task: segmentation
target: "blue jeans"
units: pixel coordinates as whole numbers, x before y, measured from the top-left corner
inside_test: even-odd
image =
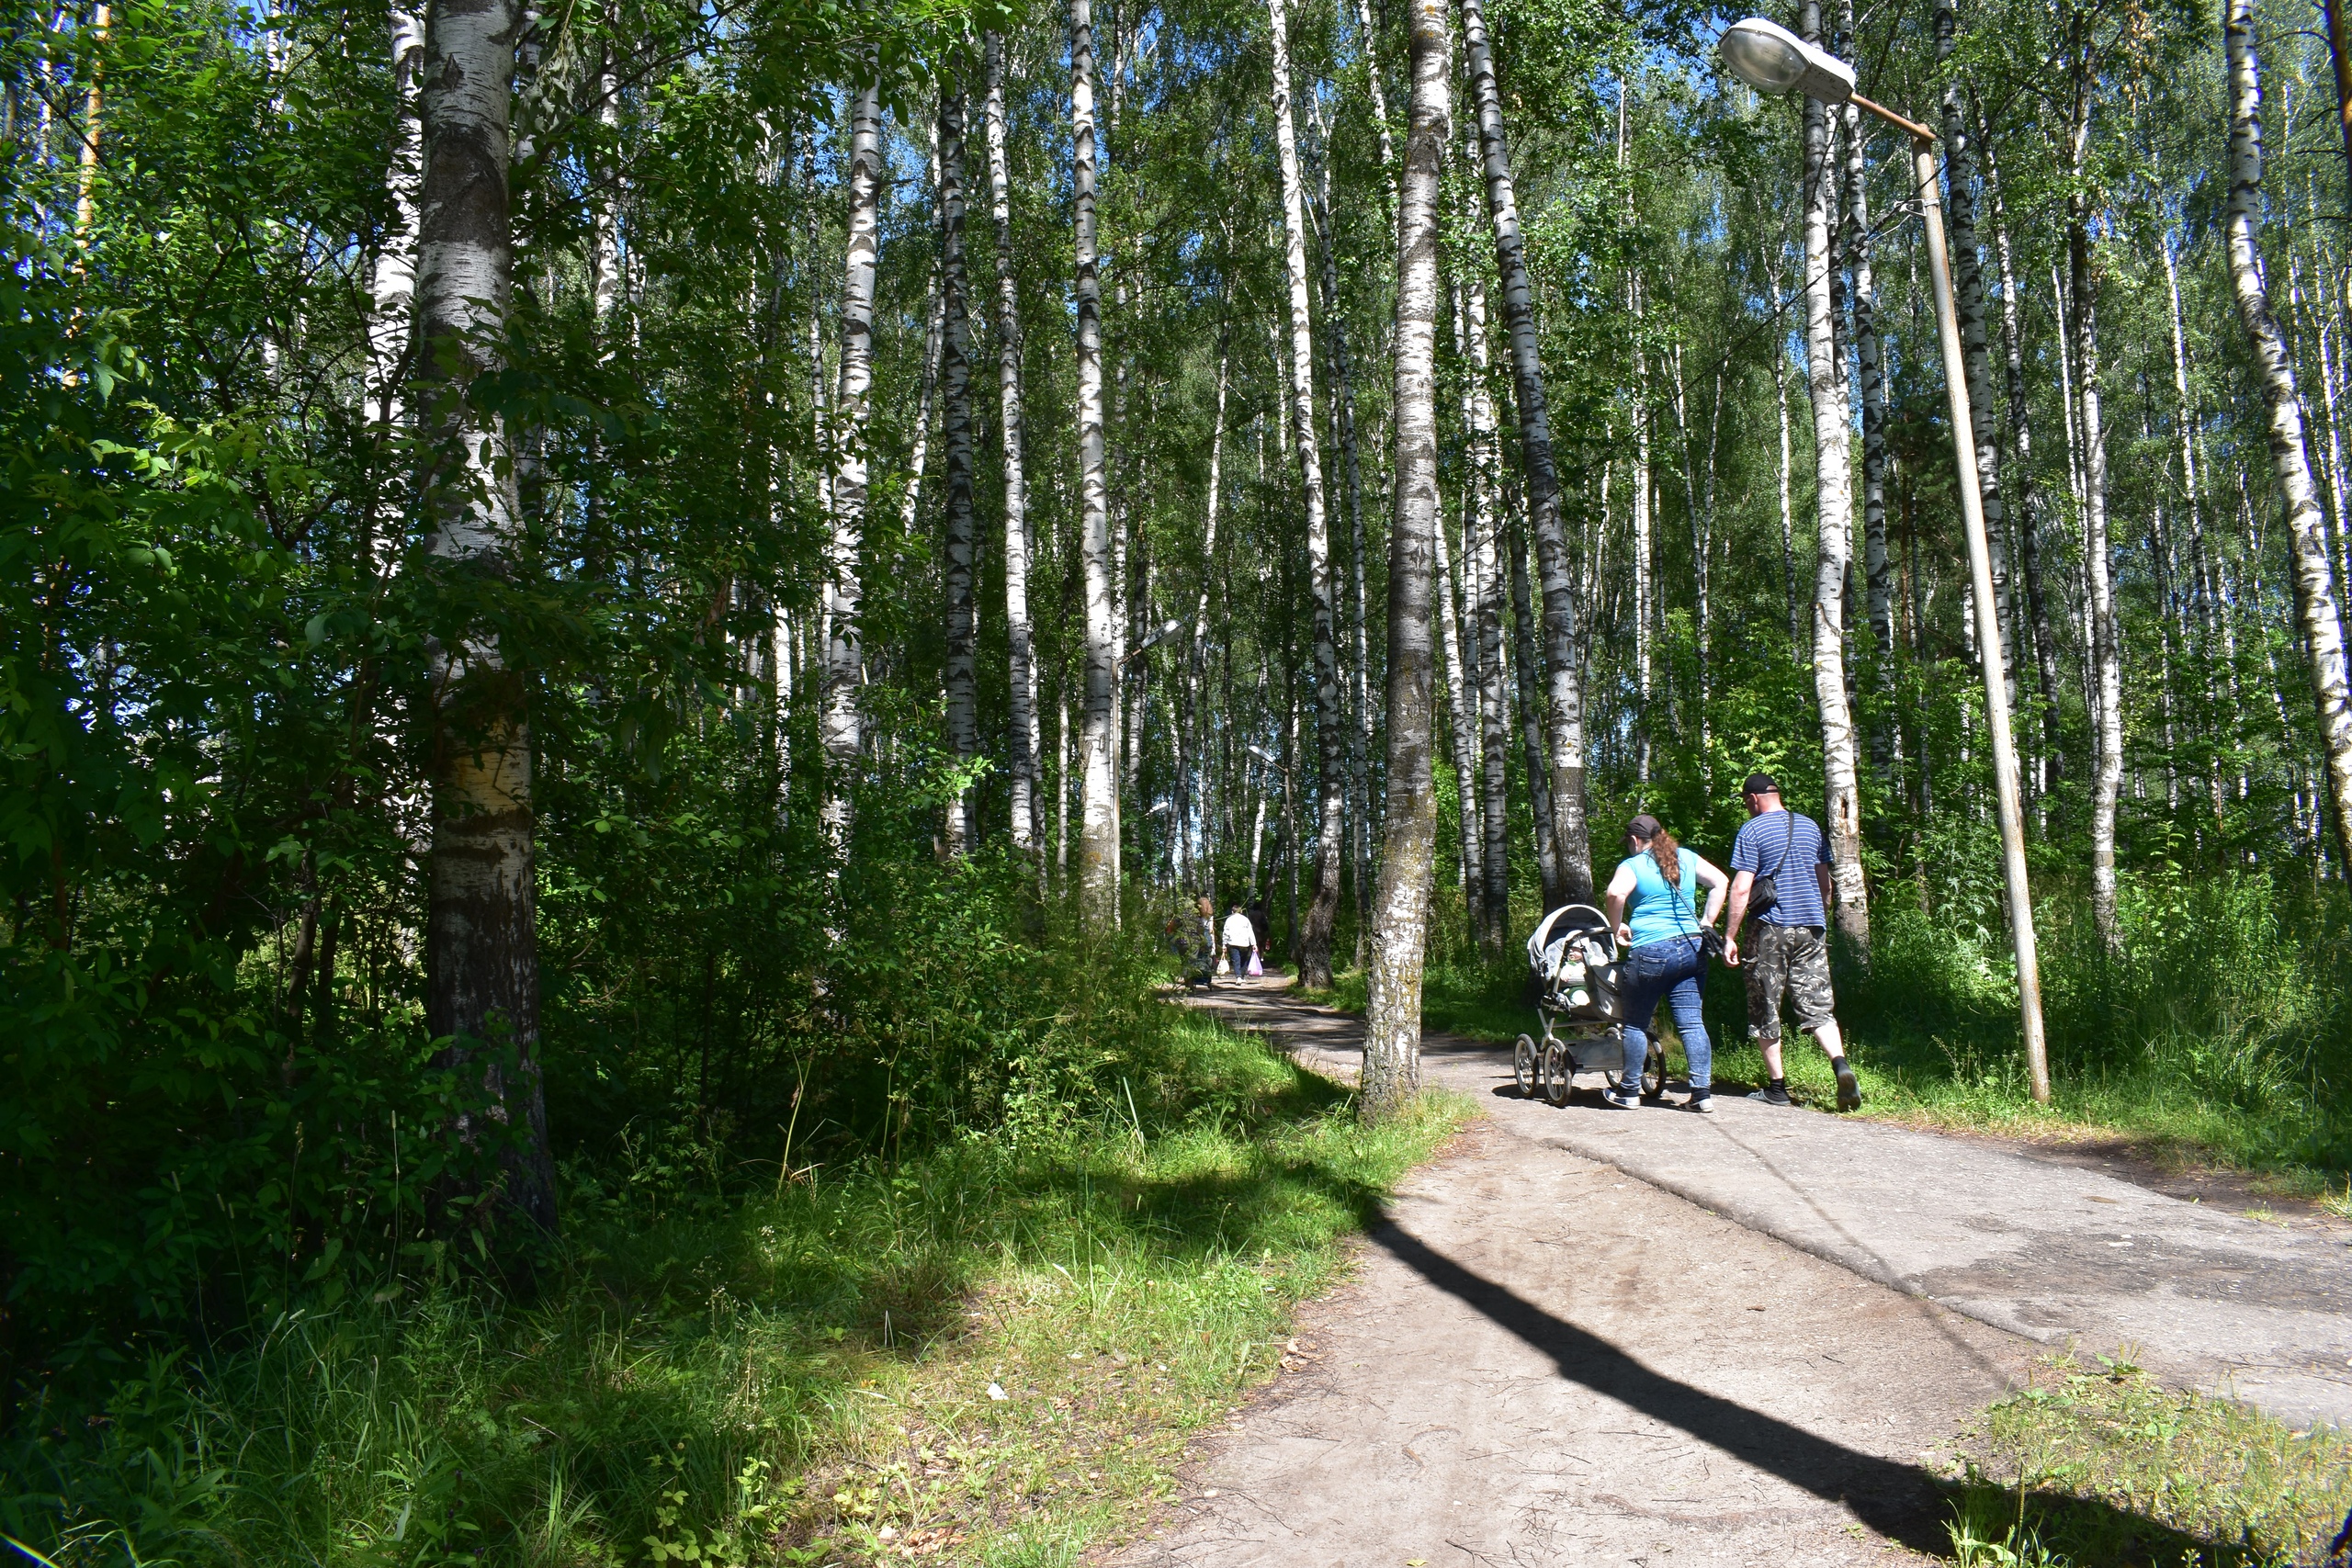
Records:
[[[1712,1048],[1702,1020],[1702,989],[1706,963],[1699,939],[1673,938],[1634,947],[1624,963],[1622,984],[1625,1007],[1622,1090],[1631,1092],[1637,1089],[1649,1045],[1649,1030],[1659,1000],[1668,1001],[1689,1062],[1689,1082],[1694,1093],[1707,1092],[1712,1083]]]

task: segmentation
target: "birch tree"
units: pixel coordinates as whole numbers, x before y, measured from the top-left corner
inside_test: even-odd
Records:
[[[2242,322],[2249,339],[2267,419],[2268,446],[2284,508],[2296,606],[2310,668],[2342,866],[2352,867],[2352,700],[2347,700],[2346,652],[2340,611],[2335,598],[2323,516],[2310,471],[2301,406],[2288,350],[2270,307],[2258,249],[2264,168],[2261,135],[2259,61],[2256,48],[2251,0],[2228,0],[2224,16],[2231,124],[2230,187],[2226,222],[2228,263]]]
[[[1081,903],[1087,921],[1096,930],[1109,930],[1119,921],[1120,790],[1116,703],[1120,633],[1114,593],[1115,565],[1111,531],[1104,425],[1101,291],[1097,237],[1093,32],[1091,0],[1070,0],[1069,11],[1072,118],[1077,413],[1084,608],[1084,668],[1080,741],[1082,784],[1080,864]]]
[[[1430,748],[1432,739],[1430,615],[1434,531],[1438,525],[1437,444],[1434,357],[1439,278],[1441,168],[1452,128],[1448,77],[1451,50],[1443,0],[1407,0],[1410,94],[1407,141],[1399,186],[1394,375],[1394,495],[1389,564],[1385,842],[1375,907],[1359,1112],[1370,1123],[1396,1115],[1419,1091],[1421,1000],[1435,829]]]
[[[504,1203],[542,1231],[555,1227],[556,1196],[537,1056],[539,993],[536,932],[532,741],[523,672],[510,666],[496,625],[477,623],[429,641],[432,828],[425,958],[427,1032],[449,1040],[445,1065],[479,1067],[493,1116],[520,1136],[505,1165]],[[514,265],[508,189],[512,88],[522,10],[510,0],[432,6],[427,13],[420,99],[423,173],[419,195],[417,288],[427,468],[424,478],[428,555],[445,581],[490,587],[511,580],[522,567],[514,470],[502,422],[472,400],[476,378],[498,369]],[[469,1144],[488,1134],[460,1118],[458,1135]]]
[[[1837,922],[1849,938],[1867,948],[1870,929],[1861,862],[1857,750],[1845,676],[1845,586],[1850,562],[1852,509],[1847,379],[1837,340],[1832,239],[1837,189],[1833,121],[1825,105],[1808,96],[1804,108],[1804,239],[1807,369],[1814,414],[1818,523],[1818,558],[1814,604],[1813,646],[1815,693],[1822,723],[1826,820],[1838,893]],[[1820,35],[1819,0],[1806,0],[1803,12],[1804,37],[1816,43]]]
[[[869,489],[865,443],[870,416],[873,321],[882,175],[881,116],[878,83],[868,81],[854,86],[850,96],[849,210],[839,321],[838,379],[828,432],[831,442],[831,503],[823,609],[826,645],[820,699],[820,739],[825,760],[825,792],[820,825],[836,857],[845,857],[851,846],[854,817],[854,794],[863,747],[862,687],[864,673],[862,553]]]
[[[1312,623],[1317,753],[1317,804],[1313,890],[1303,933],[1301,979],[1309,988],[1329,988],[1334,923],[1340,899],[1346,783],[1346,750],[1338,660],[1338,599],[1330,552],[1314,401],[1314,356],[1306,254],[1305,208],[1292,105],[1285,0],[1268,0],[1272,52],[1272,106],[1283,208],[1285,278],[1287,292],[1290,425],[1302,481]]]
[[[1040,840],[1036,799],[1039,768],[1037,695],[1034,639],[1028,597],[1030,550],[1021,360],[1023,341],[1012,242],[1005,120],[1004,42],[1001,34],[989,33],[985,41],[986,97],[984,107],[998,286],[996,317],[1004,500],[1004,558],[1011,744],[1011,834],[1015,850],[1034,853]]]
[[[1581,618],[1569,557],[1534,321],[1532,287],[1528,274],[1498,90],[1481,0],[1462,0],[1469,82],[1476,105],[1485,186],[1511,355],[1513,388],[1521,431],[1521,466],[1541,585],[1549,697],[1546,728],[1555,852],[1566,897],[1581,901],[1591,897],[1592,879],[1584,783],[1583,695],[1576,639]]]
[[[2094,714],[2096,739],[2091,828],[2092,894],[2095,924],[2110,951],[2121,950],[2117,915],[2116,824],[2122,773],[2122,700],[2120,661],[2109,536],[2107,450],[2103,415],[2098,317],[2100,265],[2091,232],[2093,197],[2087,187],[2093,95],[2097,79],[2090,37],[2091,17],[2078,6],[2074,15],[2074,83],[2068,147],[2073,186],[2068,197],[2066,239],[2070,284],[2068,302],[2075,367],[2074,379],[2082,490],[2089,657],[2095,670]]]
[[[937,123],[940,231],[941,363],[940,382],[943,414],[946,633],[944,683],[946,736],[949,752],[958,766],[968,766],[978,754],[975,572],[974,459],[970,382],[971,355],[965,233],[966,99],[960,88],[942,88]],[[946,801],[945,846],[951,856],[967,853],[972,836],[966,791],[960,787]]]

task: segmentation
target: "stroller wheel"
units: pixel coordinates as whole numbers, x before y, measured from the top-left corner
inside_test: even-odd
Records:
[[[1574,1058],[1566,1044],[1557,1041],[1550,1041],[1544,1047],[1542,1062],[1544,1098],[1555,1107],[1566,1107],[1570,1097],[1575,1066]]]
[[[1655,1102],[1662,1099],[1665,1091],[1666,1064],[1664,1054],[1659,1046],[1654,1043],[1650,1047],[1643,1066],[1640,1082],[1641,1096],[1644,1100]]]
[[[1516,1038],[1513,1049],[1514,1079],[1518,1094],[1523,1099],[1535,1098],[1542,1089],[1542,1065],[1537,1047],[1528,1034],[1522,1033]]]

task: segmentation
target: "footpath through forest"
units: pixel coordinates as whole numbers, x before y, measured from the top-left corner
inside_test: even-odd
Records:
[[[1648,1107],[1634,1113],[1516,1098],[1507,1048],[1439,1034],[1424,1041],[1428,1080],[1475,1097],[1488,1113],[1398,1193],[1347,1287],[1304,1310],[1285,1376],[1208,1443],[1164,1529],[1122,1560],[1202,1568],[1244,1565],[1625,1562],[1830,1563],[1883,1562],[1886,1544],[1943,1550],[1942,1507],[1923,1469],[1984,1404],[2023,1382],[2032,1357],[2057,1347],[2129,1358],[2169,1383],[2236,1397],[2293,1422],[2352,1426],[2352,1231],[2321,1221],[2268,1222],[2176,1197],[2067,1158],[1721,1095],[1715,1117]],[[1362,1020],[1302,1002],[1272,977],[1191,998],[1332,1077],[1352,1082],[1361,1056]]]

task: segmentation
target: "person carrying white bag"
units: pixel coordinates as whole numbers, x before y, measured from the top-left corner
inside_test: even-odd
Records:
[[[1223,929],[1223,939],[1227,953],[1231,975],[1238,979],[1246,979],[1250,975],[1252,962],[1257,953],[1257,934],[1241,901],[1238,899],[1233,902]]]

